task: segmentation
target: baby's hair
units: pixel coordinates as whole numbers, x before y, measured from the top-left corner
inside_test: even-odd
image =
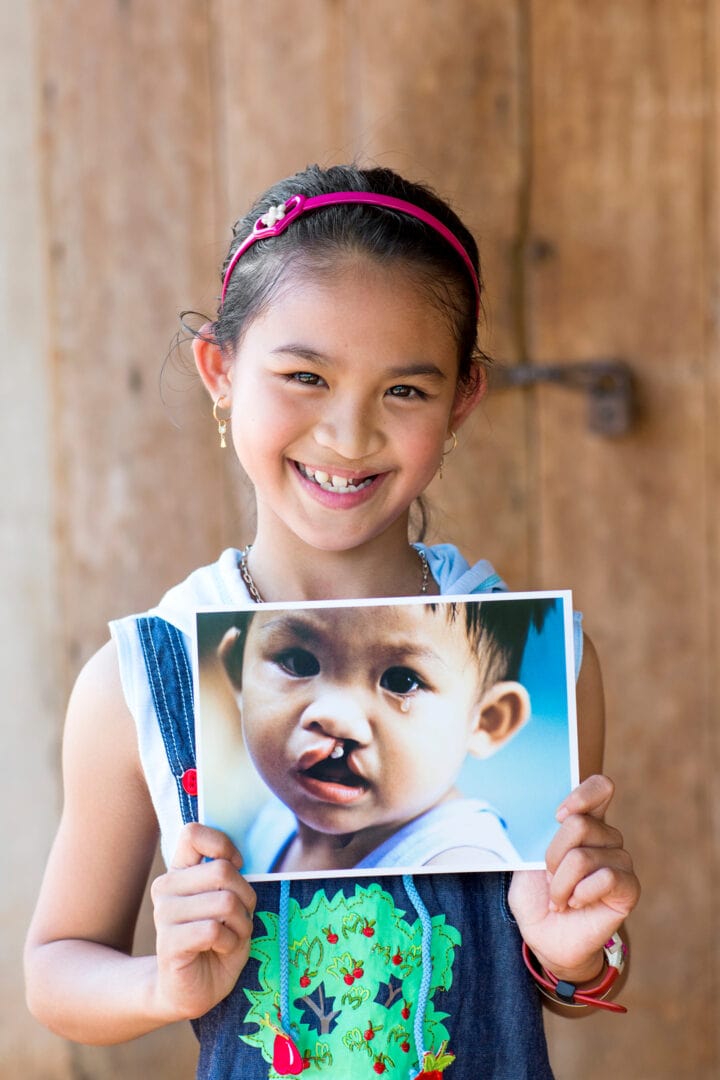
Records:
[[[283,282],[288,270],[301,268],[317,274],[336,272],[339,259],[360,255],[388,264],[402,262],[449,321],[458,346],[458,384],[467,391],[475,387],[484,357],[477,344],[477,298],[475,286],[459,253],[434,229],[412,215],[364,204],[344,204],[322,208],[299,216],[282,234],[254,243],[238,261],[227,284],[227,293],[209,332],[222,348],[234,349],[250,320],[260,314]],[[481,284],[478,250],[474,239],[448,204],[428,187],[407,180],[388,168],[363,169],[352,165],[335,165],[326,169],[313,165],[269,188],[233,227],[233,238],[221,271],[222,278],[239,246],[252,231],[257,219],[297,194],[312,197],[338,192],[369,192],[404,200],[434,216],[455,236],[465,250]]]
[[[518,679],[529,632],[532,626],[540,633],[550,610],[557,603],[553,598],[545,599],[521,599],[509,601],[451,602],[443,605],[435,604],[428,605],[434,610],[445,610],[448,621],[453,622],[464,615],[466,633],[473,652],[481,659],[484,676],[484,685],[488,687],[499,681]]]

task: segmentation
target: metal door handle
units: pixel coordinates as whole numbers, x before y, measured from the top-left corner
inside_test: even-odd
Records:
[[[507,389],[513,387],[528,387],[543,383],[555,383],[570,389],[584,391],[588,400],[588,427],[591,432],[607,436],[617,436],[625,434],[630,430],[637,415],[637,400],[634,377],[628,364],[619,360],[597,360],[593,361],[544,364],[521,364],[492,368],[490,372],[490,383],[493,389]]]

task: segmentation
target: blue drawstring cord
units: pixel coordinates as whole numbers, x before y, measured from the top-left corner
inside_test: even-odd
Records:
[[[283,879],[280,884],[279,919],[280,989],[280,1025],[287,1034],[297,1037],[299,1033],[298,1029],[291,1024],[290,1019],[289,962],[289,917],[290,883],[289,879]]]
[[[430,990],[432,975],[432,922],[428,911],[418,892],[412,876],[403,874],[403,883],[407,894],[421,922],[422,930],[421,956],[422,962],[422,976],[416,1008],[413,1032],[416,1052],[418,1059],[418,1068],[422,1069],[425,1054],[424,1039],[424,1030],[425,1016]],[[410,1070],[411,1076],[415,1070]]]

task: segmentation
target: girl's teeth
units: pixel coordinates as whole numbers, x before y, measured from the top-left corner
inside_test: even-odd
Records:
[[[300,470],[308,479],[312,480],[324,489],[328,491],[333,491],[354,492],[360,490],[368,485],[372,480],[372,476],[356,483],[343,476],[331,475],[322,470],[313,470],[305,466],[301,465]]]

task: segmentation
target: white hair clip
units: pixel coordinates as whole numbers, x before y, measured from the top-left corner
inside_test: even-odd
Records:
[[[284,203],[282,203],[275,206],[271,206],[260,219],[265,227],[272,228],[281,220],[285,217],[286,211],[286,207]]]

